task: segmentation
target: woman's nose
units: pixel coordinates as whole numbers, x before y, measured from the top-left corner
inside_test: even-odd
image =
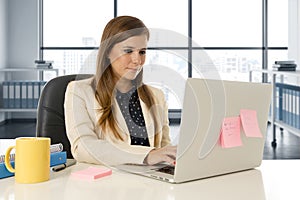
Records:
[[[132,55],[132,62],[136,64],[141,64],[142,60],[141,55],[140,56],[139,52],[133,52]]]

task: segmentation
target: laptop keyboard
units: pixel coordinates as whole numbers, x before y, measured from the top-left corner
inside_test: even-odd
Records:
[[[165,173],[169,174],[174,175],[174,173],[175,167],[173,166],[166,166],[157,170],[158,171],[164,173]]]

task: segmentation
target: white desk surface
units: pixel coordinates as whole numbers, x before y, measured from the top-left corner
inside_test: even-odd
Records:
[[[171,184],[152,179],[115,170],[112,175],[92,181],[81,180],[70,176],[71,172],[86,168],[91,165],[80,163],[59,172],[51,172],[51,177],[49,181],[35,184],[21,184],[15,183],[14,177],[0,179],[0,200],[5,199],[24,199],[33,200],[37,199],[50,200],[67,199],[74,200],[78,199],[83,200],[103,200],[107,199],[118,200],[142,200],[146,199],[157,200],[186,200],[193,199],[218,200],[300,200],[300,194],[299,188],[300,182],[300,160],[264,160],[261,166],[255,170],[251,170],[210,178],[179,184]]]

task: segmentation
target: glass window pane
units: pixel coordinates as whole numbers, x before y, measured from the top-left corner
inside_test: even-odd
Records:
[[[185,0],[157,0],[145,1],[141,2],[140,0],[118,0],[118,15],[129,15],[137,17],[143,21],[148,28],[153,29],[151,28],[158,29],[165,29],[174,31],[179,34],[184,35],[186,38],[188,35],[188,2]],[[178,41],[174,40],[172,46],[182,46],[182,43],[178,43]],[[187,39],[184,46],[187,46]],[[150,37],[152,37],[152,32]]]
[[[113,16],[113,1],[85,0],[44,0],[44,21],[43,21],[44,46],[47,47],[53,46],[58,47],[72,47],[77,46],[79,47],[90,46],[94,47],[99,45],[100,40],[102,32],[106,24]]]
[[[261,46],[262,42],[262,1],[260,0],[245,1],[237,0],[209,0],[211,1],[203,0],[194,0],[192,5],[193,11],[193,35],[192,33],[193,39],[198,45],[205,47],[213,46],[217,47],[221,47],[225,46],[230,47],[234,46],[238,47],[249,46]]]
[[[188,67],[187,62],[187,50],[148,50],[147,55],[146,62],[144,66],[144,82],[156,87],[161,88],[164,92],[168,103],[169,109],[182,109],[182,103],[184,91],[185,81],[187,77],[187,71]]]
[[[286,0],[271,0],[273,1],[268,1],[268,46],[273,47],[287,47],[288,45],[288,1]]]
[[[222,50],[207,50],[206,52],[210,59],[211,59],[212,63],[208,63],[205,68],[205,64],[201,64],[201,56],[198,55],[204,53],[200,50],[193,50],[193,63],[194,67],[193,72],[193,77],[207,78],[207,76],[212,76],[209,72],[213,74],[213,78],[219,76],[222,80],[245,81],[249,81],[249,69],[261,69],[262,63],[261,64],[262,56],[262,52],[259,50],[226,50],[228,51]],[[194,60],[200,58],[200,61]]]
[[[66,74],[94,74],[96,70],[95,71],[96,62],[97,50],[44,50],[44,59],[53,61],[53,67],[61,70]]]

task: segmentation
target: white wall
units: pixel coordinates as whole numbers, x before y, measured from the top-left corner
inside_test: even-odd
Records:
[[[288,36],[288,58],[291,60],[295,60],[297,63],[297,68],[300,69],[300,0],[289,0],[289,18],[288,27],[289,31]]]
[[[288,33],[288,59],[291,60],[295,60],[297,64],[297,70],[300,70],[300,0],[289,0],[288,5]],[[298,85],[300,85],[300,77],[299,77],[294,76],[289,78],[289,82]]]
[[[6,65],[6,29],[7,31],[6,24],[6,1],[8,0],[0,0],[0,42],[0,68],[4,68]]]
[[[7,37],[6,30],[7,32],[6,23],[6,5],[7,0],[0,0],[0,68],[4,68],[6,65],[6,57],[7,59],[6,49],[7,45],[6,44]],[[4,113],[0,113],[0,121],[1,123],[4,119]],[[2,72],[0,75],[0,81],[4,80],[4,75]],[[2,93],[2,89],[0,89],[0,94]]]
[[[38,60],[38,0],[7,0],[7,41],[7,64],[6,62],[8,68],[30,68],[34,67],[34,60]],[[38,76],[36,74],[20,72],[13,74],[13,79],[34,79]],[[11,118],[35,118],[36,113],[12,113]]]
[[[8,0],[7,9],[8,16],[7,20],[8,24],[8,59],[7,61],[8,67],[33,67],[34,62],[38,57],[38,0]]]

